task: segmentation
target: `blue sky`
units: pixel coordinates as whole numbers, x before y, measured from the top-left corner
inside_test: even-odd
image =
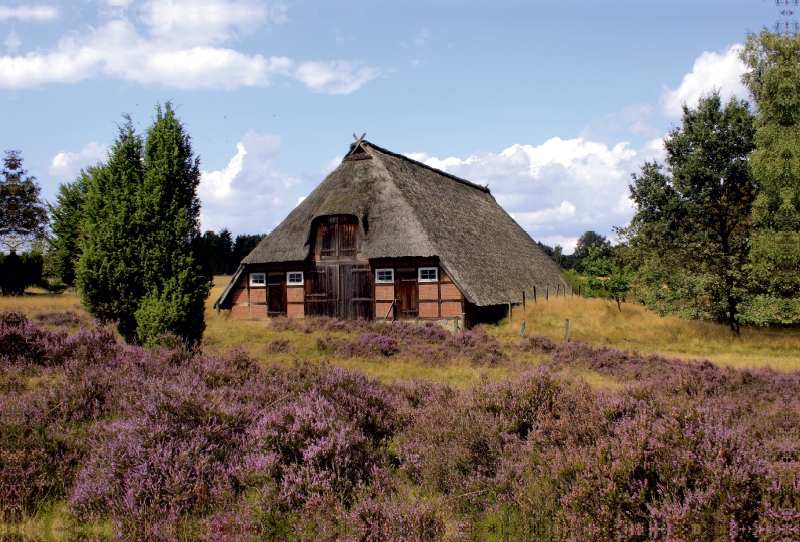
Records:
[[[680,102],[696,103],[698,96],[716,86],[726,95],[748,96],[738,81],[743,69],[735,51],[749,33],[772,25],[781,15],[773,0],[611,0],[602,2],[550,0],[508,1],[389,1],[133,0],[42,1],[38,3],[0,1],[0,148],[22,150],[27,170],[38,178],[45,198],[52,200],[60,183],[71,181],[81,168],[103,159],[125,112],[142,131],[151,123],[155,105],[171,99],[191,136],[204,172],[201,190],[203,229],[229,228],[235,233],[267,233],[338,164],[356,132],[374,143],[489,187],[496,198],[536,240],[565,245],[565,253],[588,228],[612,236],[612,227],[627,224],[632,213],[626,186],[643,161],[663,157],[662,138],[680,119]]]

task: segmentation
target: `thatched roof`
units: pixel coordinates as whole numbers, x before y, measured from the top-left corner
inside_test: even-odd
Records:
[[[498,204],[488,189],[364,141],[354,154],[349,154],[335,170],[305,199],[243,260],[243,264],[301,261],[306,259],[311,249],[312,220],[323,215],[350,214],[358,217],[363,232],[362,257],[367,259],[413,257],[438,257],[442,265],[471,301],[480,306],[520,302],[524,290],[530,299],[535,284],[541,296],[547,285],[553,293],[557,286],[565,287],[562,270]]]

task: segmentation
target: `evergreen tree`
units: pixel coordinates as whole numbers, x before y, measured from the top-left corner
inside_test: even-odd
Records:
[[[238,267],[240,263],[258,244],[263,239],[263,235],[253,235],[244,234],[240,235],[237,235],[234,242],[230,266],[230,274],[234,272]]]
[[[75,286],[75,267],[80,255],[79,240],[82,228],[82,210],[86,196],[87,180],[91,175],[94,167],[87,170],[82,170],[74,182],[60,185],[55,204],[49,206],[52,236],[50,242],[52,253],[50,257],[52,272],[65,286]]]
[[[755,324],[800,324],[800,210],[800,37],[782,36],[763,31],[760,36],[750,35],[742,57],[752,70],[742,78],[754,97],[759,117],[755,139],[756,149],[750,160],[751,171],[761,190],[752,207],[752,222],[756,230],[750,241],[750,262],[748,269],[752,285],[752,295],[743,305],[743,320]]]
[[[177,118],[171,104],[157,107],[154,123],[148,130],[146,140],[136,134],[128,116],[109,154],[108,164],[89,169],[85,178],[86,186],[77,277],[84,304],[92,315],[104,321],[116,321],[125,340],[154,346],[166,331],[192,343],[199,341],[204,330],[204,302],[208,295],[211,276],[203,259],[203,245],[199,227],[200,203],[195,193],[200,179],[199,160],[193,156],[190,138]]]
[[[93,317],[105,322],[116,322],[120,333],[127,342],[134,342],[137,337],[137,325],[135,314],[146,291],[143,270],[145,232],[139,200],[142,195],[144,178],[143,141],[135,132],[130,117],[126,116],[126,123],[120,127],[116,140],[110,150],[107,163],[87,171],[84,180],[86,184],[82,226],[83,236],[79,239],[80,255],[76,269],[76,278],[84,306]]]
[[[684,104],[682,125],[673,129],[665,139],[667,169],[656,163],[646,163],[630,185],[631,196],[636,205],[636,212],[629,227],[620,230],[636,259],[638,293],[648,306],[662,313],[673,313],[684,317],[708,319],[728,323],[736,331],[740,321],[739,304],[746,291],[745,267],[751,230],[750,210],[757,189],[748,171],[747,157],[754,147],[754,121],[747,102],[732,99],[723,107],[718,91],[700,98],[697,109]]]
[[[168,331],[191,343],[199,342],[205,329],[204,304],[209,293],[212,276],[203,261],[203,248],[199,221],[200,203],[196,193],[200,180],[199,158],[194,157],[189,136],[176,116],[171,104],[167,102],[163,109],[158,105],[155,123],[148,129],[145,147],[144,175],[138,213],[143,235],[143,250],[142,271],[146,293],[136,313],[138,339],[145,344],[155,344],[163,332]]]

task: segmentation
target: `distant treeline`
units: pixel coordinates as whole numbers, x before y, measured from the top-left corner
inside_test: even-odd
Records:
[[[231,275],[236,271],[242,259],[250,253],[264,236],[256,234],[252,235],[247,234],[237,235],[234,239],[231,233],[227,228],[223,228],[219,233],[209,230],[203,234],[202,239],[206,261],[213,275]]]

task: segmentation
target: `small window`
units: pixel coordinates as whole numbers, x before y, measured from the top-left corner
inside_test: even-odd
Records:
[[[304,281],[303,272],[287,272],[287,285],[303,285]]]
[[[250,286],[265,286],[266,282],[266,273],[250,273]]]
[[[419,282],[434,282],[438,281],[438,268],[434,267],[428,268],[419,268]]]
[[[394,269],[376,269],[376,283],[394,283]]]

